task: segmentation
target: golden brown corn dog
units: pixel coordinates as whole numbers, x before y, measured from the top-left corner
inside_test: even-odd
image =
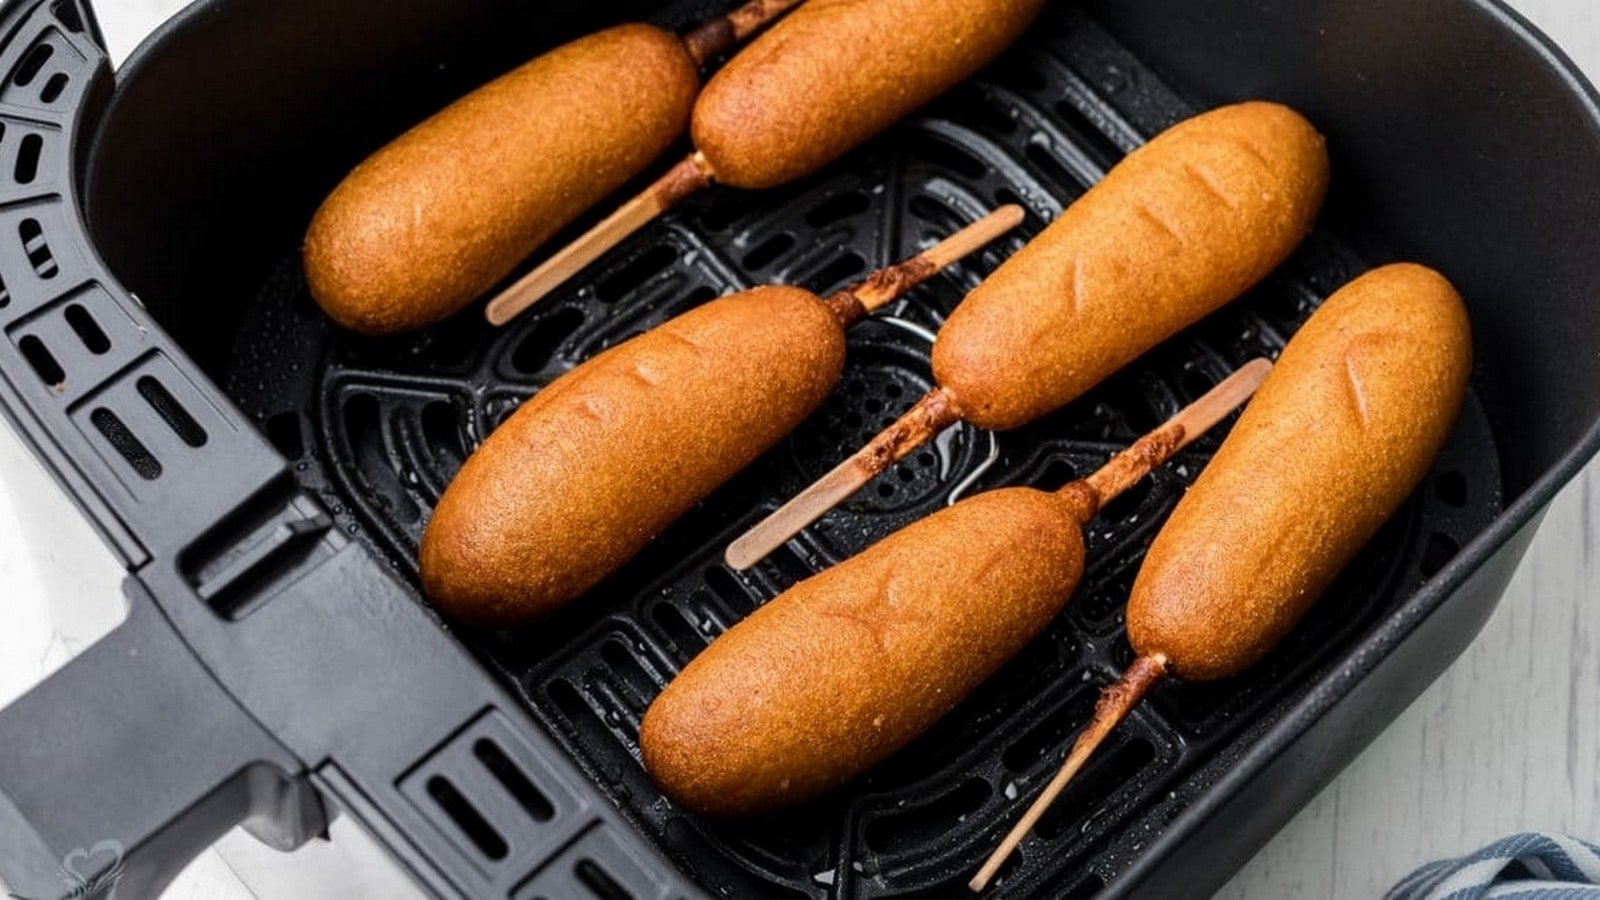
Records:
[[[884,539],[858,556],[796,585],[726,632],[684,669],[647,710],[639,737],[647,771],[669,796],[691,810],[713,816],[751,815],[808,799],[840,785],[885,758],[936,722],[1043,629],[1066,603],[1083,574],[1083,525],[1105,504],[1243,402],[1271,367],[1264,359],[1248,366],[1090,477],[1052,493],[1021,487],[992,491],[961,501]]]
[[[303,260],[312,296],[340,325],[369,334],[388,334],[423,327],[454,314],[502,279],[538,245],[642,170],[684,132],[699,85],[698,67],[800,0],[753,0],[681,37],[645,23],[617,26],[560,46],[470,93],[382,148],[354,169],[317,210],[306,236]]]
[[[719,182],[748,190],[772,187],[815,172],[978,71],[1021,35],[1043,6],[1043,0],[811,0],[748,47],[708,81],[694,109],[690,134]]]
[[[1138,656],[1122,679],[1108,688],[1059,773],[971,883],[979,891],[1101,741],[1151,687],[1169,674],[1198,681],[1236,675],[1261,658],[1294,626],[1333,579],[1415,488],[1442,445],[1464,397],[1471,360],[1470,326],[1460,298],[1442,275],[1421,266],[1400,263],[1371,271],[1332,295],[1290,341],[1271,375],[1152,544],[1134,583],[1127,609],[1128,638]]]
[[[601,354],[554,381],[490,435],[447,488],[423,536],[419,562],[425,591],[448,615],[481,625],[511,625],[541,615],[582,593],[638,552],[658,532],[797,426],[829,393],[843,369],[846,326],[1022,221],[1022,209],[1008,205],[905,262],[889,268],[825,300],[793,287],[761,287],[707,303]]]
[[[561,249],[492,301],[487,312],[491,322],[502,324],[552,290],[644,224],[691,193],[718,182],[741,188],[766,188],[814,172],[976,72],[1020,36],[1042,8],[1044,0],[809,0],[743,50],[708,82],[694,106],[691,134],[698,151],[569,246]]]
[[[1459,295],[1442,276],[1422,266],[1402,264],[1380,268],[1354,281],[1328,300],[1291,341],[1272,377],[1153,543],[1130,593],[1127,621],[1130,642],[1141,655],[1163,658],[1173,675],[1190,680],[1212,680],[1236,674],[1260,659],[1296,623],[1337,574],[1402,503],[1426,473],[1462,403],[1471,361],[1470,327]]]
[[[1071,401],[1139,355],[1244,292],[1285,259],[1310,230],[1327,188],[1328,162],[1323,139],[1305,119],[1281,104],[1253,102],[1215,109],[1178,124],[1133,153],[965,298],[941,329],[933,351],[933,371],[939,386],[889,429],[731,545],[726,559],[734,568],[747,568],[899,459],[959,419],[991,430],[1016,428]]]

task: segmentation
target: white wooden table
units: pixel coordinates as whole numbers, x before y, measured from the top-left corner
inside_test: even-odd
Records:
[[[1505,833],[1529,829],[1561,831],[1600,840],[1600,569],[1588,536],[1600,515],[1599,464],[1559,496],[1499,609],[1472,647],[1416,703],[1239,873],[1220,895],[1226,898],[1373,898],[1422,860],[1462,853]],[[90,531],[5,428],[0,429],[0,592],[6,615],[0,630],[0,704],[6,703],[116,623],[121,613],[115,599],[121,574]],[[316,842],[291,856],[276,854],[236,831],[191,866],[165,895],[172,900],[232,900],[236,898],[404,898],[418,894],[357,828],[341,821],[331,843]],[[1512,0],[1513,4],[1559,41],[1593,79],[1600,82],[1600,0]],[[99,0],[97,7],[114,59],[121,60],[141,38],[182,4],[181,0]]]

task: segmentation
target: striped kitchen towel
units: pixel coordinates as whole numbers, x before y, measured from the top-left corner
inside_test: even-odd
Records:
[[[1470,855],[1426,864],[1398,883],[1386,895],[1385,900],[1489,900],[1493,898],[1515,898],[1519,900],[1600,900],[1600,847],[1569,837],[1536,833],[1523,833],[1501,840]]]

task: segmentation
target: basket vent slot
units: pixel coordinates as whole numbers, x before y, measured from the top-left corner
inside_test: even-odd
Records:
[[[20,87],[25,87],[32,83],[54,54],[55,50],[54,46],[46,42],[41,42],[28,51],[14,73],[12,79],[13,83]]]
[[[573,307],[567,307],[553,314],[541,317],[521,340],[511,356],[512,363],[519,371],[531,374],[542,372],[554,358],[561,344],[583,325],[585,318],[581,310]]]
[[[27,335],[20,339],[18,346],[24,357],[46,385],[59,389],[64,385],[66,375],[60,364],[41,339],[34,335]]]
[[[488,738],[481,738],[474,743],[473,754],[536,821],[547,822],[555,816],[555,808],[546,795],[538,789],[494,741]]]
[[[83,344],[85,348],[95,355],[102,355],[109,351],[111,346],[110,339],[84,306],[75,303],[68,306],[63,314],[67,322]]]
[[[428,780],[426,788],[429,795],[470,841],[490,860],[498,861],[505,858],[509,849],[505,840],[449,779],[441,775],[436,775]]]
[[[620,884],[603,868],[593,860],[584,857],[575,867],[575,873],[579,882],[599,900],[636,900],[635,895]]]
[[[815,206],[807,215],[807,223],[814,228],[821,228],[867,212],[871,207],[871,201],[865,193],[858,191],[849,191],[832,196]]]
[[[136,387],[139,393],[151,407],[188,446],[197,448],[206,445],[208,435],[194,418],[157,378],[145,374],[137,380]]]
[[[670,267],[678,258],[678,251],[670,245],[660,244],[644,252],[624,266],[613,275],[595,285],[595,296],[603,302],[612,303],[623,298]]]
[[[18,232],[25,252],[37,275],[43,279],[49,279],[58,274],[59,268],[43,234],[43,229],[37,219],[25,218],[18,224]]]
[[[856,277],[868,267],[866,261],[860,254],[850,251],[836,257],[817,273],[813,280],[816,286],[826,289],[841,286],[849,279]]]
[[[104,406],[94,410],[90,417],[91,423],[143,480],[152,481],[161,476],[163,469],[159,461],[132,432],[117,414]]]
[[[60,97],[68,85],[70,78],[66,73],[59,72],[52,75],[46,82],[40,92],[40,99],[47,104],[52,103]]]
[[[743,267],[750,270],[758,270],[766,268],[794,247],[796,243],[795,237],[787,232],[778,232],[748,252],[742,260]]]
[[[35,132],[24,136],[21,141],[14,168],[14,176],[17,183],[24,185],[30,184],[36,179],[43,146],[43,137]],[[4,129],[0,129],[1,136]]]

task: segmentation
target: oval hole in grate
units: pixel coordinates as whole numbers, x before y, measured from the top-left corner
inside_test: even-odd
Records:
[[[1451,506],[1459,508],[1465,506],[1467,499],[1467,480],[1465,475],[1458,471],[1449,471],[1440,475],[1435,482],[1435,492],[1442,501]]]
[[[1443,568],[1459,552],[1460,547],[1455,539],[1442,533],[1435,532],[1430,534],[1424,549],[1420,565],[1421,574],[1426,578],[1430,578]]]
[[[18,224],[18,233],[25,252],[36,273],[40,278],[47,279],[53,278],[59,270],[48,244],[44,238],[42,226],[35,218],[25,218]]]
[[[825,291],[841,288],[851,279],[861,274],[867,267],[866,260],[856,252],[849,251],[833,259],[815,275],[814,282]]]
[[[1184,370],[1179,380],[1179,386],[1186,398],[1192,401],[1202,396],[1215,385],[1216,381],[1211,374],[1196,366],[1190,366]]]
[[[736,577],[727,569],[721,566],[711,566],[704,571],[704,579],[707,586],[734,612],[740,614],[747,614],[755,608],[755,602],[743,588]]]
[[[33,81],[55,52],[54,48],[49,42],[41,42],[33,47],[27,54],[14,72],[12,80],[16,86],[26,86]]]
[[[20,143],[14,169],[15,180],[20,184],[31,184],[37,176],[39,163],[43,145],[43,137],[35,132],[24,136]]]
[[[1053,108],[1058,117],[1062,119],[1075,139],[1075,143],[1104,168],[1110,168],[1125,155],[1121,148],[1117,145],[1101,130],[1068,98],[1056,103]]]
[[[440,775],[434,775],[426,782],[426,791],[439,807],[484,856],[493,861],[501,860],[507,855],[508,847],[504,839],[460,791],[447,779]]]
[[[866,212],[870,207],[870,201],[866,194],[858,191],[850,191],[830,196],[812,208],[806,217],[807,224],[815,228],[821,228],[850,217]]]
[[[579,881],[598,900],[636,900],[634,894],[626,889],[598,864],[592,860],[585,858],[576,863],[575,873]]]
[[[951,99],[944,110],[956,121],[990,135],[1004,136],[1014,133],[1019,127],[1018,122],[992,99],[976,89],[968,88]]]
[[[69,83],[70,77],[65,73],[58,72],[50,77],[46,82],[40,92],[40,99],[47,104],[52,103],[60,97]]]
[[[591,713],[578,688],[568,681],[560,679],[552,680],[547,689],[550,698],[568,721],[575,723],[581,718]]]
[[[449,469],[440,473],[448,478],[453,476],[467,456],[464,436],[458,420],[456,408],[448,401],[436,400],[424,405],[419,417],[422,433],[432,454]]]
[[[555,808],[548,798],[504,752],[495,742],[487,738],[479,738],[472,747],[474,755],[515,799],[536,822],[547,822],[555,817]]]
[[[632,259],[613,274],[594,285],[596,297],[604,302],[611,303],[621,299],[672,265],[678,259],[678,251],[668,244],[659,244]]]
[[[1037,835],[1047,840],[1053,840],[1065,833],[1078,833],[1086,819],[1083,811],[1102,808],[1107,798],[1121,786],[1132,780],[1155,759],[1155,747],[1148,739],[1133,737],[1115,748],[1090,761],[1036,826]]]
[[[1051,460],[1045,467],[1038,476],[1030,480],[1031,486],[1043,491],[1056,491],[1077,477],[1073,466],[1065,460],[1057,458]]]
[[[144,375],[136,383],[136,389],[151,407],[188,446],[197,448],[206,445],[207,435],[203,428],[161,382],[152,376]]]
[[[993,793],[991,785],[981,778],[970,778],[951,791],[926,804],[911,807],[872,821],[864,828],[864,839],[868,848],[880,853],[897,853],[917,848],[938,837],[949,833],[966,817],[981,807]]]
[[[1154,481],[1149,475],[1138,481],[1103,507],[1098,514],[1104,522],[1114,526],[1126,522],[1149,498],[1153,490]]]
[[[60,364],[41,339],[34,335],[27,335],[20,339],[18,346],[25,359],[46,385],[57,388],[64,386],[65,374]]]
[[[269,440],[285,458],[298,461],[304,454],[304,445],[299,414],[293,411],[284,411],[269,417],[264,424],[264,431]]]
[[[742,262],[743,267],[750,270],[757,270],[765,268],[793,248],[796,243],[795,237],[787,232],[777,232],[744,255]]]
[[[549,365],[562,342],[572,335],[586,321],[582,311],[574,307],[566,307],[541,318],[534,324],[511,354],[511,362],[519,371],[529,374],[539,374]]]
[[[652,697],[661,690],[661,686],[648,674],[637,658],[623,643],[620,639],[613,638],[605,641],[601,647],[601,658],[621,682],[642,698]]]
[[[1023,92],[1034,92],[1041,91],[1049,87],[1049,81],[1044,74],[1031,66],[1020,62],[1012,62],[1001,66],[995,74],[996,80],[1003,84]]]
[[[125,423],[112,410],[102,407],[91,412],[90,421],[112,446],[129,464],[140,477],[148,481],[159,478],[163,470],[161,464],[127,427]]]
[[[109,351],[111,344],[108,337],[85,307],[75,303],[67,306],[64,312],[64,318],[86,348],[95,355],[101,355]]]
[[[673,643],[687,656],[692,656],[708,645],[708,638],[695,628],[691,626],[678,609],[668,603],[663,602],[656,605],[652,610],[651,615]]]
[[[1080,690],[1025,731],[1001,753],[1001,762],[1010,772],[1023,773],[1040,763],[1046,755],[1059,749],[1088,719],[1098,691],[1091,686]]]
[[[1071,194],[1080,193],[1085,187],[1080,180],[1070,172],[1045,143],[1038,141],[1031,141],[1026,146],[1024,154],[1041,172],[1047,180]]]
[[[915,217],[931,225],[937,233],[944,235],[952,234],[962,226],[963,221],[960,216],[943,203],[925,194],[917,194],[908,201],[907,208]]]
[[[968,179],[980,179],[987,173],[988,169],[985,163],[961,148],[947,141],[928,134],[921,134],[906,147],[912,155],[936,166],[950,170]]]

